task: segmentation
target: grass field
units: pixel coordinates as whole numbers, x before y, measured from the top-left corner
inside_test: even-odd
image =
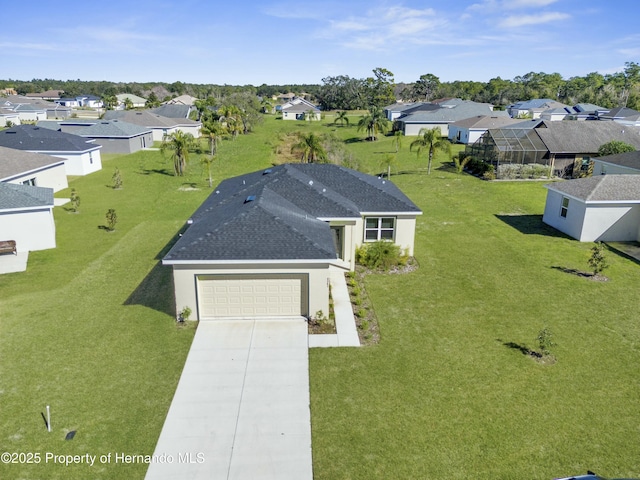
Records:
[[[563,268],[585,269],[591,245],[578,243],[541,224],[546,191],[540,182],[486,182],[454,172],[439,154],[430,177],[426,175],[426,161],[409,152],[410,138],[405,138],[391,178],[424,212],[417,224],[416,256],[421,268],[407,275],[369,275],[366,285],[380,322],[381,342],[375,346],[357,349],[311,349],[310,369],[314,471],[315,479],[546,479],[593,470],[605,476],[640,476],[640,410],[638,297],[640,265],[610,252],[609,282],[595,282],[564,272]],[[186,178],[173,178],[170,163],[154,151],[104,159],[103,171],[70,181],[81,197],[80,213],[73,214],[60,207],[55,208],[58,248],[30,254],[28,271],[0,276],[0,451],[69,454],[152,454],[194,332],[194,325],[179,328],[174,322],[170,271],[158,263],[185,221],[209,192],[196,155]],[[270,165],[277,138],[289,130],[330,132],[343,139],[361,171],[379,173],[385,156],[396,151],[390,137],[364,143],[365,132],[328,123],[283,122],[270,118],[252,134],[223,142],[214,169],[214,181]],[[106,464],[65,466],[43,462],[37,465],[0,464],[0,478],[143,478],[147,465]],[[544,365],[523,354],[518,347],[534,347],[536,334],[546,326],[554,333],[556,363]],[[119,220],[114,233],[101,229],[107,209],[116,208]],[[108,187],[115,166],[122,172],[124,188],[116,191]],[[41,414],[51,404],[53,433],[47,433]],[[74,440],[63,440],[69,430],[78,430]]]

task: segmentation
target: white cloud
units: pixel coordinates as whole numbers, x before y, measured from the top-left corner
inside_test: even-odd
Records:
[[[537,15],[517,15],[509,16],[499,22],[499,26],[509,28],[515,28],[528,25],[535,25],[564,20],[570,18],[569,14],[558,12],[549,12]]]
[[[528,8],[543,7],[557,2],[559,0],[507,0],[502,2],[503,8],[513,9],[522,8]]]

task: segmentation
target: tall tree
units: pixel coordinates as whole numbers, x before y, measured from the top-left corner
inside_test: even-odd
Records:
[[[422,128],[419,133],[419,138],[413,141],[410,145],[410,151],[413,151],[414,147],[416,148],[417,157],[419,158],[422,152],[427,151],[428,153],[428,169],[427,173],[430,175],[433,157],[436,150],[442,150],[446,152],[448,141],[442,137],[439,128],[428,129]]]
[[[161,148],[163,155],[166,150],[171,150],[174,167],[174,175],[179,176],[183,176],[186,171],[190,151],[194,146],[195,140],[193,135],[178,130],[164,137]]]
[[[436,76],[430,73],[421,75],[419,79],[414,84],[411,89],[412,95],[416,100],[422,100],[429,101],[436,90],[440,84],[440,79]]]

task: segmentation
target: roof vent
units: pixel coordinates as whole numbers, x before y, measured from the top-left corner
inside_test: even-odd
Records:
[[[256,197],[255,195],[250,195],[248,196],[247,196],[244,202],[244,203],[248,203],[253,201],[257,198]]]
[[[309,180],[308,184],[311,186],[313,185],[313,180]]]
[[[265,169],[263,172],[263,175],[266,175],[272,173],[272,169],[271,168],[267,168],[269,169]]]

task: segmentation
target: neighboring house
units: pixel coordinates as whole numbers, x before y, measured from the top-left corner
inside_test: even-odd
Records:
[[[177,308],[190,307],[198,321],[225,317],[312,316],[318,311],[329,312],[329,269],[354,270],[356,248],[364,243],[384,239],[394,242],[413,256],[416,217],[422,213],[392,182],[332,164],[285,164],[222,181],[187,222],[187,228],[161,262],[172,267]]]
[[[423,104],[407,109],[403,113],[396,121],[394,125],[394,130],[401,130],[405,136],[412,136],[419,135],[422,128],[431,129],[438,128],[442,136],[449,137],[449,125],[455,122],[465,119],[482,115],[499,116],[506,116],[506,112],[493,112],[493,105],[485,103],[478,103],[471,101],[465,101],[458,99],[452,99],[450,104],[442,105],[433,103],[429,104]]]
[[[621,120],[631,116],[639,115],[640,112],[626,107],[617,107],[605,112],[600,112],[597,119],[604,120]]]
[[[404,103],[398,102],[387,106],[383,108],[386,119],[390,121],[394,121],[406,110],[411,107],[416,106],[416,102]]]
[[[449,125],[449,133],[448,137],[451,142],[455,143],[470,144],[476,141],[489,129],[499,128],[521,122],[518,119],[513,119],[504,112],[494,112],[496,115],[480,115],[455,122]]]
[[[309,104],[310,103],[305,101],[287,106],[283,106],[281,110],[283,120],[309,120],[319,121],[321,118],[321,111],[316,107]]]
[[[65,162],[66,175],[85,175],[102,169],[100,151],[102,147],[91,140],[72,134],[32,125],[19,125],[6,130],[0,131],[0,146],[49,155],[63,158]]]
[[[518,123],[510,128],[490,129],[477,141],[466,148],[465,154],[492,164],[500,174],[497,166],[507,164],[541,164],[550,168],[554,176],[570,178],[587,169],[592,158],[597,156],[600,146],[613,140],[619,140],[632,145],[636,148],[640,148],[640,129],[633,127],[622,128],[615,122],[593,121],[568,121],[554,122],[535,120],[527,122],[530,128],[516,128]]]
[[[190,106],[194,105],[194,102],[199,99],[190,95],[185,94],[174,98],[165,102],[162,103],[165,105],[185,105]]]
[[[103,153],[119,153],[128,154],[153,146],[153,133],[151,129],[116,119],[114,120],[100,120],[90,125],[84,126],[76,126],[70,133],[89,139],[93,139],[95,143],[101,145]],[[62,123],[62,131],[65,131],[65,122]]]
[[[600,157],[593,158],[592,160],[594,164],[593,171],[593,176],[609,174],[640,174],[640,151],[637,150],[632,152],[628,152]]]
[[[4,127],[8,125],[18,125],[21,123],[20,118],[18,113],[8,108],[4,107],[0,107],[0,128]]]
[[[520,101],[508,106],[506,110],[512,118],[516,118],[524,116],[528,116],[534,119],[540,118],[540,115],[545,111],[550,109],[561,108],[561,109],[570,108],[566,105],[551,99],[546,98],[544,99],[533,99],[524,101]]]
[[[55,232],[55,226],[53,214],[54,201],[53,196],[53,189],[26,185],[0,182],[0,241],[12,240],[16,242],[16,248],[18,252],[49,249],[56,247]]]
[[[98,108],[102,108],[103,104],[102,100],[98,97],[93,95],[79,95],[75,97],[66,97],[55,100],[55,104],[56,103],[62,106],[69,107],[79,107]]]
[[[191,112],[197,110],[196,108],[190,105],[176,104],[168,104],[148,110],[149,112],[169,118],[178,119],[188,119]]]
[[[573,111],[571,107],[557,107],[542,111],[538,116],[533,118],[539,118],[543,120],[552,121],[561,121],[570,116]]]
[[[56,100],[60,98],[60,95],[64,93],[64,90],[49,90],[44,92],[38,93],[28,93],[24,96],[35,99],[48,100]]]
[[[47,112],[45,107],[33,104],[18,104],[11,107],[18,115],[22,123],[23,122],[35,122],[47,119]]]
[[[113,110],[105,112],[104,116],[104,120],[111,120],[116,119],[136,125],[145,127],[153,131],[153,141],[162,141],[166,136],[178,131],[185,133],[190,133],[196,138],[200,137],[201,122],[194,121],[187,118],[170,118],[146,111],[117,111]]]
[[[619,119],[613,120],[623,126],[625,126],[640,127],[640,114],[633,114]]]
[[[116,94],[117,104],[116,108],[120,110],[125,110],[125,102],[128,98],[131,102],[131,108],[144,108],[146,105],[146,99],[136,95],[127,93],[127,94]]]
[[[0,147],[0,182],[19,184],[50,188],[55,192],[59,191],[68,187],[66,172],[64,164],[64,159],[51,156],[14,149],[12,148]]]
[[[640,241],[640,175],[601,175],[592,177],[571,180],[544,185],[548,190],[543,218],[543,222],[582,242],[605,241]]]
[[[598,115],[604,113],[608,112],[610,109],[593,104],[587,103],[580,103],[573,106],[573,111],[568,117],[568,119],[579,120],[594,120],[598,119]]]

